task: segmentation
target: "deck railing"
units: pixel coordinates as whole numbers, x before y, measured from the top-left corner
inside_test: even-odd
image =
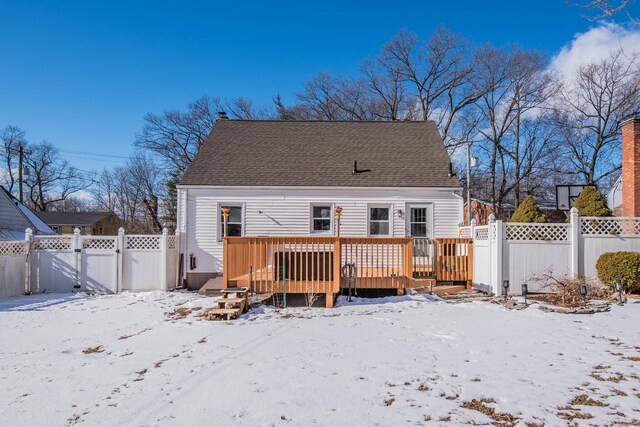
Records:
[[[436,277],[438,281],[464,281],[468,282],[472,280],[472,267],[473,263],[472,258],[473,253],[472,246],[474,241],[470,238],[443,238],[436,240],[435,246],[436,250]]]
[[[427,238],[413,237],[413,277],[417,279],[427,279],[436,277],[435,246],[435,240]]]
[[[259,293],[336,293],[348,285],[341,280],[343,266],[348,263],[356,266],[357,288],[393,288],[400,289],[408,287],[412,278],[436,278],[443,281],[471,281],[471,239],[442,239],[376,238],[319,236],[275,237],[228,237],[224,238],[223,267],[223,287],[246,286]]]

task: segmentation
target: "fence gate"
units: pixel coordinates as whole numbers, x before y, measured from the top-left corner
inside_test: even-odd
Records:
[[[70,235],[66,236],[34,236],[31,246],[30,264],[31,292],[71,292],[78,289],[80,285],[78,279],[78,255],[75,251],[74,236]]]
[[[117,236],[81,236],[81,242],[80,285],[82,290],[101,293],[114,293],[118,291],[118,253]]]

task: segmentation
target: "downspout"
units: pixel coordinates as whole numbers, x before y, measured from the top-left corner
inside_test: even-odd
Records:
[[[179,203],[177,215],[184,223],[184,232],[181,236],[180,243],[182,254],[182,265],[183,263],[182,273],[183,277],[182,278],[183,284],[186,284],[187,276],[187,259],[186,254],[188,251],[188,241],[189,237],[188,228],[188,189],[186,188],[182,190],[180,196],[179,194],[178,203]],[[185,208],[185,214],[183,219],[182,217],[182,203],[187,204],[183,207]],[[184,243],[182,240],[182,235],[184,236]],[[182,196],[182,191],[184,191],[184,196]]]

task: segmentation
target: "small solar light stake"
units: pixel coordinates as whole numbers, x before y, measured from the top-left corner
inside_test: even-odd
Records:
[[[587,302],[587,287],[586,285],[582,285],[580,288],[580,294],[583,298],[584,303],[586,306]]]
[[[521,285],[522,290],[522,294],[524,298],[525,306],[527,305],[527,301],[528,285],[525,283]]]
[[[616,290],[618,293],[619,300],[620,304],[623,304],[623,300],[622,293],[623,287],[622,283],[618,282],[616,282]]]
[[[508,296],[509,285],[509,281],[508,280],[504,280],[503,283],[503,296],[506,300]]]

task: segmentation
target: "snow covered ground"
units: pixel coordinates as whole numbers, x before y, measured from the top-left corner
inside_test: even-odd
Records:
[[[189,293],[153,293],[101,296],[71,295],[41,295],[0,300],[0,425],[60,425],[80,423],[87,425],[332,425],[483,425],[512,420],[519,425],[619,425],[640,421],[640,302],[614,307],[610,313],[582,316],[545,313],[535,308],[513,312],[489,303],[450,305],[420,295],[343,303],[336,309],[259,309],[234,322],[208,322],[197,316],[199,307],[210,307],[214,300]],[[182,307],[183,319],[169,314]]]

